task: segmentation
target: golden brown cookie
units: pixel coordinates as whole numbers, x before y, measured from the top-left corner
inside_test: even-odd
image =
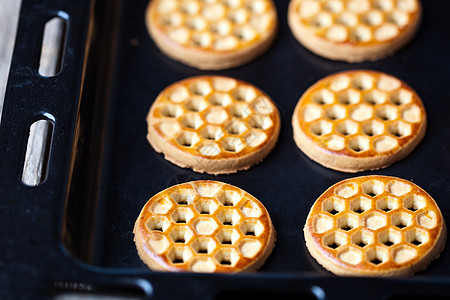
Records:
[[[355,276],[401,276],[410,275],[418,271],[425,269],[432,260],[438,257],[445,244],[446,238],[446,228],[444,220],[439,208],[431,196],[418,186],[404,179],[385,176],[364,176],[344,180],[332,186],[319,197],[312,207],[306,221],[304,232],[307,247],[312,256],[326,269],[338,275]]]
[[[275,232],[269,214],[263,205],[256,198],[239,188],[221,182],[204,180],[178,184],[167,189],[152,197],[145,205],[136,221],[134,229],[135,241],[140,258],[153,270],[158,270],[180,272],[184,271],[201,272],[225,272],[230,273],[255,270],[262,266],[274,247],[275,239]]]
[[[341,60],[349,62],[358,62],[379,59],[391,55],[413,38],[419,27],[421,16],[421,5],[419,0],[291,0],[288,13],[288,23],[295,38],[303,45],[311,51],[321,56],[334,60]]]
[[[252,60],[267,50],[272,43],[276,35],[277,23],[277,16],[275,7],[272,0],[191,0],[187,1],[167,0],[151,0],[148,6],[146,14],[146,23],[150,34],[157,46],[168,56],[183,63],[200,69],[215,70],[230,68],[242,65]]]
[[[417,145],[425,134],[427,121],[425,109],[420,98],[414,90],[402,81],[392,76],[380,72],[365,70],[352,70],[331,75],[320,80],[308,89],[301,97],[294,111],[292,122],[294,133],[294,139],[297,145],[308,157],[328,168],[346,172],[355,172],[383,168],[407,156]]]
[[[163,153],[166,159],[179,166],[191,168],[195,171],[213,174],[223,174],[232,173],[245,169],[261,161],[275,145],[279,134],[280,122],[278,110],[266,94],[252,85],[232,78],[217,76],[202,76],[190,78],[174,83],[162,91],[152,105],[147,117],[148,129],[147,139],[156,151]]]

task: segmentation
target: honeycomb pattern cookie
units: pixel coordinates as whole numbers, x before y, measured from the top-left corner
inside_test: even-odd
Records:
[[[242,65],[252,60],[267,50],[272,43],[276,35],[277,23],[277,16],[275,7],[272,0],[152,0],[148,6],[146,16],[146,23],[150,34],[157,46],[168,56],[187,65],[201,69],[216,70],[230,68]]]
[[[274,247],[275,239],[275,232],[269,214],[263,205],[255,198],[241,189],[231,185],[215,181],[194,181],[173,186],[152,197],[145,205],[136,221],[134,231],[136,244],[139,256],[151,269],[178,272],[182,271],[201,272],[225,272],[230,273],[255,270],[262,266]]]
[[[288,20],[292,32],[298,41],[311,51],[321,56],[334,60],[341,60],[349,62],[357,62],[380,59],[392,54],[411,40],[417,31],[420,23],[421,15],[421,5],[419,0],[292,0],[289,7]]]
[[[247,169],[252,165],[261,161],[271,150],[275,146],[280,130],[280,122],[278,110],[267,95],[255,87],[247,83],[227,77],[215,76],[201,76],[189,78],[173,84],[162,91],[152,105],[147,118],[148,128],[147,139],[157,152],[162,152],[166,159],[181,167],[188,167],[198,172],[204,172],[212,174],[222,174],[233,173],[239,170]]]
[[[445,245],[446,237],[446,228],[444,220],[439,208],[431,196],[418,186],[404,179],[385,176],[363,176],[342,181],[332,186],[316,200],[308,215],[304,229],[304,233],[307,247],[312,256],[326,269],[338,275],[363,276],[391,276],[410,275],[425,268],[433,259],[437,258]]]
[[[427,119],[425,110],[421,100],[415,91],[400,80],[384,73],[366,70],[352,70],[331,75],[317,82],[302,95],[294,111],[292,122],[296,144],[308,157],[328,168],[346,172],[355,172],[383,168],[403,158],[411,152],[425,135]]]

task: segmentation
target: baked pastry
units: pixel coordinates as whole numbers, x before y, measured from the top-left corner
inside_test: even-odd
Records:
[[[156,270],[180,272],[184,271],[201,272],[226,272],[230,273],[255,270],[262,266],[274,247],[275,239],[275,232],[269,214],[263,205],[256,198],[239,188],[221,182],[204,180],[178,184],[167,189],[152,197],[145,205],[136,221],[134,229],[135,241],[139,256],[149,268]]]
[[[279,134],[280,122],[278,110],[266,94],[252,85],[232,78],[217,76],[201,76],[186,79],[172,84],[161,92],[152,105],[147,117],[148,129],[147,139],[157,152],[162,152],[166,159],[179,166],[191,168],[195,171],[213,174],[222,174],[233,173],[239,170],[247,169],[252,165],[261,161],[275,145]]]
[[[393,177],[375,175],[352,178],[340,182],[332,186],[319,197],[312,207],[307,218],[304,230],[306,245],[310,253],[324,268],[338,275],[359,276],[406,276],[426,268],[431,261],[439,256],[445,244],[446,238],[446,228],[444,220],[439,208],[431,196],[418,186],[406,180]]]
[[[200,69],[215,70],[230,68],[242,65],[252,60],[267,50],[272,43],[276,35],[277,23],[277,16],[275,7],[272,0],[213,0],[209,1],[193,0],[186,1],[168,0],[151,0],[146,11],[146,22],[149,33],[160,50],[168,56],[183,63]]]
[[[292,32],[296,39],[309,50],[319,55],[330,59],[351,62],[373,61],[391,55],[410,41],[415,35],[419,27],[421,16],[421,5],[419,0],[295,0],[291,0],[288,12],[288,22]]]
[[[345,172],[355,172],[383,168],[407,156],[421,140],[425,134],[427,121],[425,110],[421,100],[415,91],[404,82],[384,73],[366,70],[352,70],[331,75],[320,80],[308,89],[301,97],[294,111],[292,121],[295,143],[308,157],[326,167]]]

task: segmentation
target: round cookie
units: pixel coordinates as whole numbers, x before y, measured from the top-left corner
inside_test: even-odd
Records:
[[[415,35],[419,27],[422,11],[420,0],[296,0],[291,0],[288,12],[288,22],[294,36],[301,44],[314,53],[329,59],[351,62],[373,61],[391,55],[410,41]]]
[[[145,205],[136,221],[134,229],[135,241],[139,256],[148,267],[154,270],[181,272],[185,271],[200,272],[223,272],[232,273],[246,271],[254,271],[261,267],[272,251],[275,241],[275,232],[269,214],[263,205],[256,198],[239,188],[221,182],[204,180],[178,184],[167,189],[152,197]]]
[[[431,196],[418,186],[404,179],[385,176],[363,176],[342,181],[332,186],[317,199],[309,212],[304,229],[304,234],[307,248],[313,257],[326,269],[338,275],[351,276],[407,276],[426,268],[431,261],[439,256],[445,244],[446,238],[446,228],[444,220],[439,208]]]
[[[148,30],[152,38],[161,51],[173,59],[198,69],[217,70],[230,68],[242,65],[252,60],[267,50],[272,43],[276,35],[277,23],[277,16],[275,7],[272,0],[213,0],[209,1],[193,0],[188,1],[166,0],[154,0],[149,3],[146,13],[146,22]]]
[[[408,155],[417,145],[425,135],[427,120],[426,114],[422,101],[415,91],[404,82],[392,76],[380,72],[365,70],[354,70],[333,74],[320,80],[309,88],[301,97],[294,111],[292,120],[294,139],[297,145],[308,157],[326,167],[343,172],[357,172],[365,170],[374,170],[386,167]]]
[[[147,117],[148,129],[147,139],[157,152],[162,152],[166,159],[179,166],[190,168],[198,172],[205,172],[211,174],[226,174],[249,168],[250,166],[259,162],[268,154],[275,145],[280,131],[280,119],[278,111],[271,99],[262,91],[250,84],[229,77],[213,76],[201,76],[186,79],[172,84],[162,91],[152,105]]]

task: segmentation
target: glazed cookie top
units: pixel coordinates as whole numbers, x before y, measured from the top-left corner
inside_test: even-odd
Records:
[[[292,11],[296,16],[296,23],[305,28],[321,39],[338,44],[367,45],[373,45],[390,42],[392,40],[400,38],[409,31],[412,24],[416,24],[420,18],[420,2],[416,0],[303,0],[292,0]]]
[[[280,123],[278,110],[266,94],[252,85],[232,78],[217,76],[201,76],[187,79],[174,83],[161,92],[153,104],[148,117],[149,129],[156,132],[158,137],[167,144],[200,159],[216,160],[233,159],[244,157],[257,152],[268,145],[272,139],[278,136]]]
[[[140,254],[144,261],[149,260],[166,270],[173,271],[218,272],[238,272],[260,266],[271,252],[274,241],[274,231],[270,217],[264,206],[254,197],[241,189],[231,185],[215,181],[194,181],[173,186],[152,197],[143,208],[135,226],[135,239],[140,239],[143,249]]]
[[[387,156],[396,153],[413,141],[418,138],[419,132],[423,131],[426,126],[426,113],[422,102],[417,93],[402,81],[392,76],[380,72],[364,70],[352,70],[331,75],[317,82],[304,93],[294,111],[296,123],[292,124],[297,128],[322,151],[342,156],[358,158]]]
[[[418,186],[406,180],[398,178],[385,176],[363,176],[342,181],[332,186],[317,199],[310,211],[304,228],[305,234],[310,236],[312,245],[323,257],[325,261],[344,269],[347,275],[382,275],[396,272],[402,269],[409,268],[420,261],[436,247],[442,247],[445,240],[444,221],[439,208],[431,196]],[[436,245],[439,239],[441,245]],[[438,248],[437,257],[441,249]]]
[[[152,24],[173,43],[177,44],[184,48],[219,54],[246,48],[270,37],[276,29],[277,19],[275,7],[271,0],[153,0],[149,11]]]

